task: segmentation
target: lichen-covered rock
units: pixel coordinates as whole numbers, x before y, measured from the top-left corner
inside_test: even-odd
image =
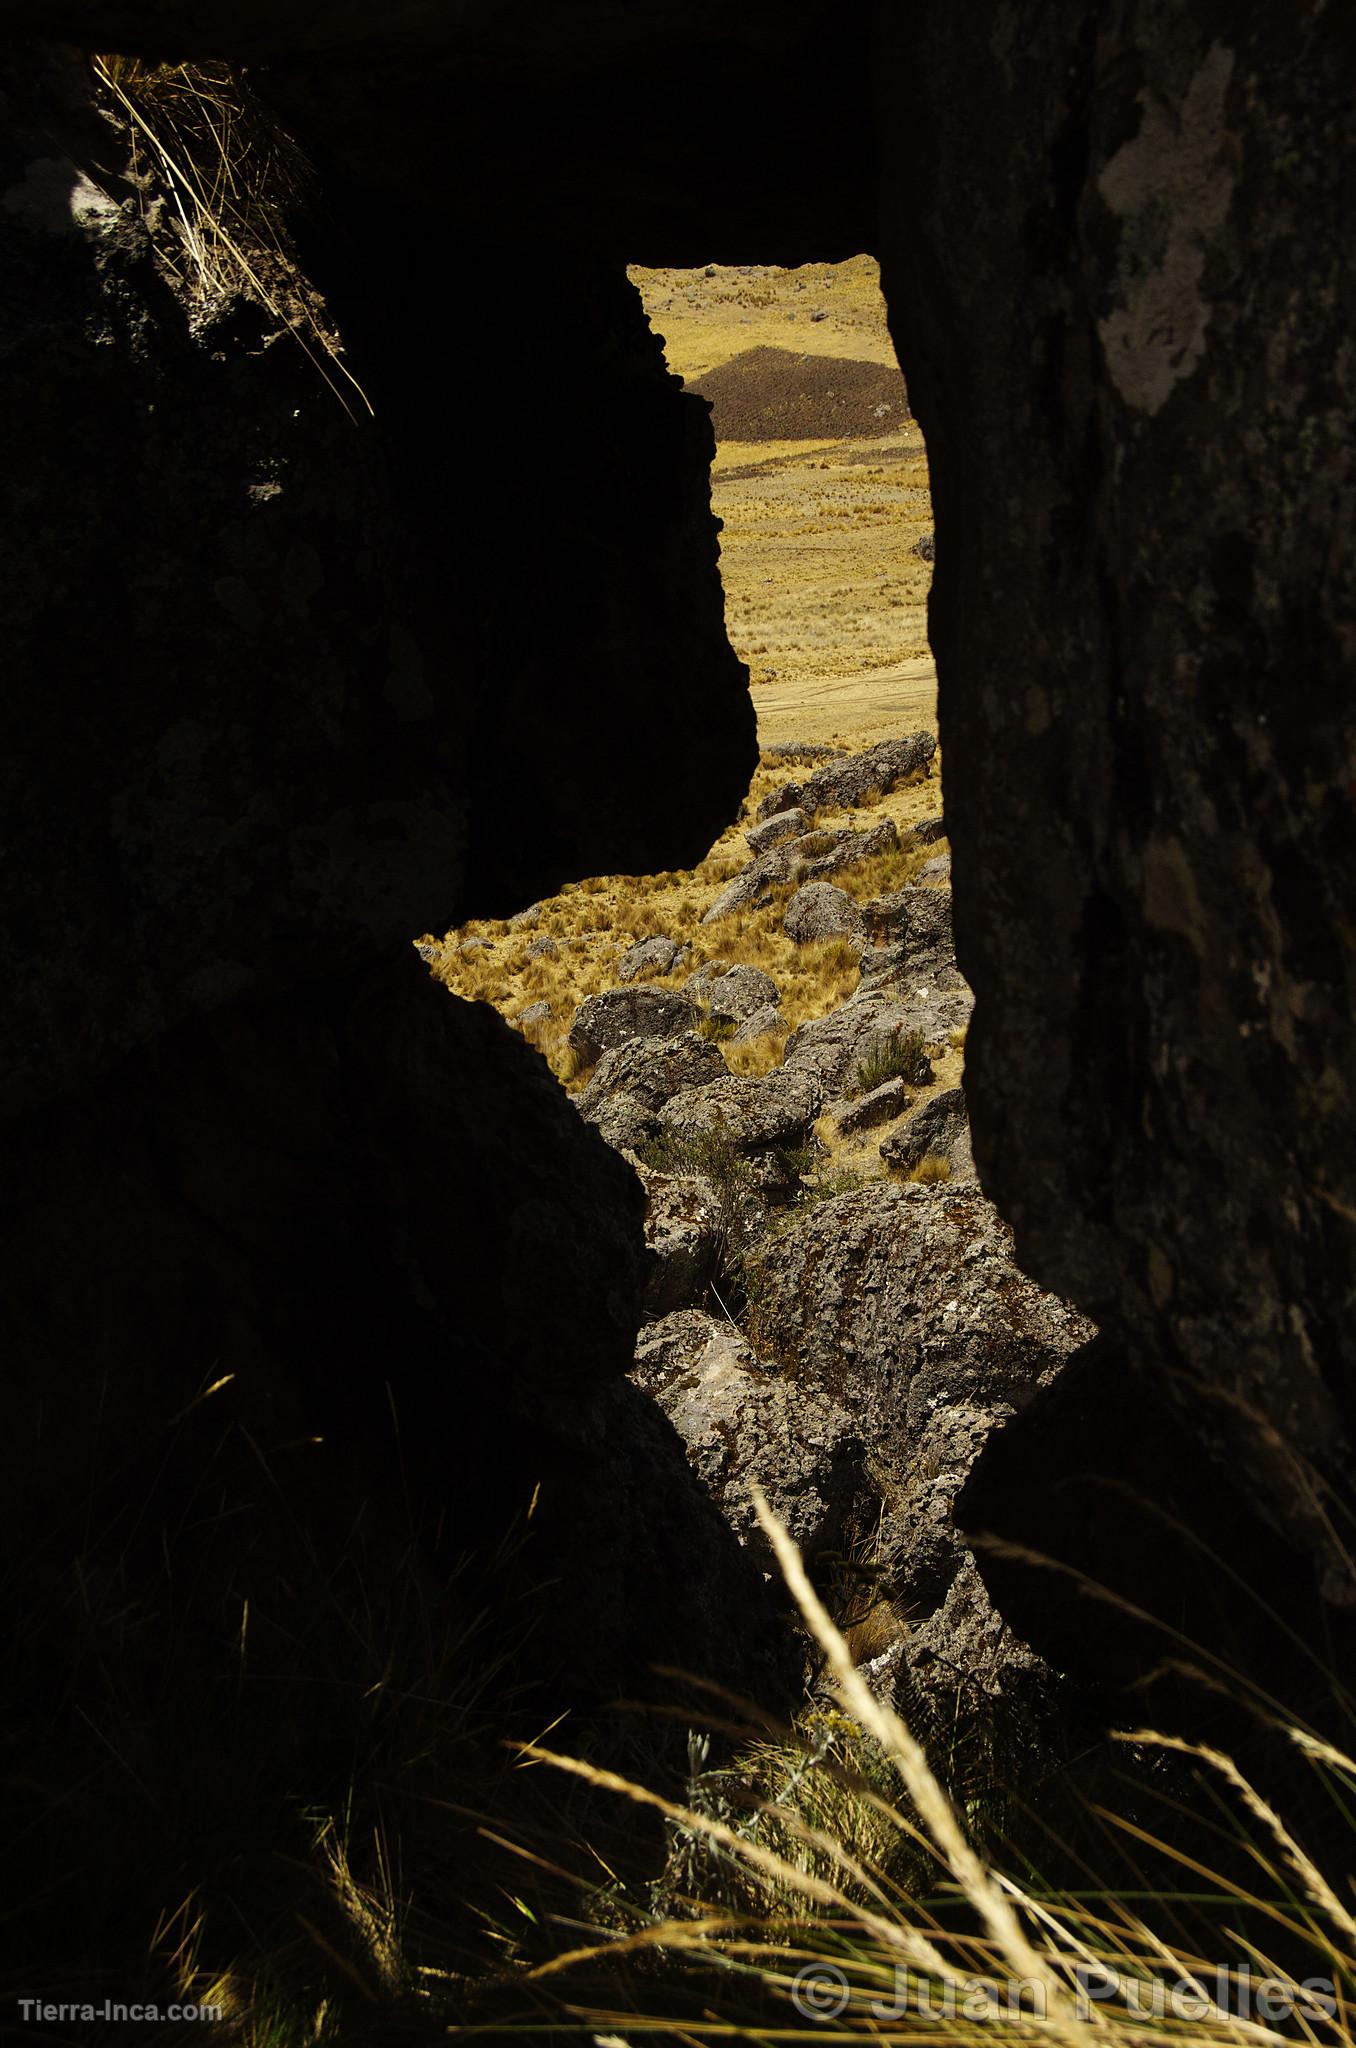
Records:
[[[726,1247],[728,1222],[716,1193],[705,1180],[690,1174],[670,1174],[640,1166],[638,1170],[646,1195],[645,1241],[652,1257],[643,1303],[647,1318],[660,1318],[678,1310],[698,1307],[704,1303]]]
[[[1356,614],[1356,283],[1345,229],[1356,203],[1356,165],[1345,143],[1356,57],[1345,16],[1135,0],[1089,35],[1087,11],[1066,0],[1030,17],[1011,0],[986,0],[964,18],[890,11],[880,50],[889,75],[882,276],[916,411],[935,449],[936,571],[931,596],[960,966],[977,994],[966,1069],[976,1160],[1032,1274],[1118,1332],[1084,1387],[1084,1422],[1060,1437],[1071,1485],[1093,1440],[1114,1460],[1129,1359],[1141,1404],[1155,1409],[1139,1469],[1152,1489],[1152,1442],[1189,1411],[1200,1454],[1182,1509],[1212,1548],[1255,1513],[1258,1548],[1283,1528],[1298,1560],[1284,1607],[1313,1641],[1356,1589],[1318,1500],[1356,1468],[1356,953],[1349,934],[1356,870],[1351,798],[1352,617]],[[1225,1584],[1181,1618],[1189,1536],[1174,1568],[1142,1529],[1112,1510],[1042,1530],[1081,1571],[1212,1635],[1232,1603]],[[1030,1452],[1015,1446],[1000,1528],[1017,1542],[1062,1489],[1053,1469],[1033,1491]],[[1061,1642],[1075,1644],[1085,1603],[1067,1576],[1035,1573],[1025,1614],[1064,1605]],[[1312,1489],[1294,1484],[1296,1455],[1324,1475]],[[997,302],[1015,309],[1001,333],[983,314]]]
[[[919,732],[902,738],[886,740],[846,758],[826,762],[801,783],[793,783],[768,793],[759,805],[759,821],[768,820],[796,805],[810,815],[821,809],[858,807],[878,800],[914,775],[927,773],[936,752],[937,740],[931,733]]]
[[[833,938],[843,938],[862,944],[864,937],[863,921],[857,905],[843,890],[830,883],[812,882],[800,888],[788,903],[783,919],[783,931],[796,944],[823,942]]]
[[[838,1132],[842,1137],[852,1136],[898,1118],[907,1108],[911,1098],[909,1090],[904,1080],[897,1075],[854,1100],[837,1105],[834,1112]]]
[[[807,1020],[788,1038],[784,1057],[786,1070],[813,1075],[827,1097],[846,1094],[855,1083],[858,1070],[874,1047],[894,1035],[918,1033],[925,1046],[944,1046],[951,1031],[963,1025],[969,1013],[969,996],[962,983],[955,988],[925,985],[909,990],[902,972],[896,985],[858,988],[847,1001],[823,1017]]]
[[[952,1519],[952,1505],[990,1433],[1027,1405],[1094,1333],[1085,1319],[1035,1286],[1014,1266],[1010,1234],[977,1189],[879,1183],[820,1203],[757,1248],[753,1330],[759,1354],[776,1362],[798,1389],[829,1397],[852,1417],[870,1451],[869,1471],[879,1507],[879,1552],[893,1600],[911,1619],[902,1676],[933,1709],[960,1687],[982,1722],[1009,1721],[1014,1703],[1003,1704],[1008,1672],[1028,1672],[1029,1654],[997,1620]],[[941,1660],[940,1618],[957,1584],[962,1585],[972,1628],[989,1644],[981,1681],[964,1645],[957,1643],[950,1667]],[[1029,1674],[1015,1687],[1014,1698],[1026,1698]]]
[[[732,1045],[744,1044],[761,1037],[786,1034],[788,1026],[777,1004],[771,1004],[759,1009],[746,1018],[733,1033],[730,1041]]]
[[[808,829],[808,819],[803,811],[793,807],[782,811],[751,827],[744,834],[751,852],[757,855],[786,840],[800,836]]]
[[[949,892],[913,884],[870,900],[860,907],[867,934],[873,944],[903,944],[915,955],[935,950],[948,959],[955,959],[951,920],[951,904]]]
[[[617,970],[619,980],[625,984],[654,975],[664,975],[672,972],[679,962],[683,949],[680,943],[662,935],[657,935],[634,944],[621,956]]]
[[[692,1310],[650,1324],[639,1335],[632,1378],[659,1403],[682,1439],[690,1465],[736,1535],[770,1569],[774,1563],[756,1519],[750,1489],[756,1484],[813,1565],[820,1551],[839,1547],[861,1494],[865,1449],[855,1424],[836,1402],[765,1368],[730,1323]]]
[[[603,1054],[584,1088],[572,1098],[579,1112],[617,1149],[633,1150],[659,1132],[658,1112],[672,1095],[708,1084],[727,1073],[726,1063],[718,1045],[692,1030],[670,1039],[632,1038]]]
[[[737,911],[767,904],[776,888],[793,881],[823,879],[891,851],[898,847],[898,833],[892,821],[886,818],[862,832],[846,826],[818,830],[778,844],[761,853],[724,888],[702,917],[702,924],[711,924]]]
[[[670,1039],[690,1032],[701,1018],[697,1003],[684,992],[655,985],[637,983],[628,988],[614,989],[586,999],[576,1013],[567,1036],[567,1044],[585,1063],[597,1062],[605,1052],[634,1039]]]
[[[940,1091],[880,1143],[880,1156],[891,1169],[907,1173],[915,1169],[926,1156],[945,1159],[955,1173],[957,1156],[962,1164],[973,1171],[973,1162],[969,1152],[967,1115],[964,1091],[957,1087]]]
[[[768,973],[749,965],[738,965],[709,980],[704,986],[704,997],[711,1020],[716,1023],[740,1025],[756,1013],[779,1003],[779,989]]]
[[[671,1096],[659,1113],[662,1126],[683,1139],[705,1134],[726,1136],[735,1149],[748,1154],[797,1143],[804,1138],[822,1103],[822,1089],[813,1075],[782,1068],[761,1076],[730,1075]]]

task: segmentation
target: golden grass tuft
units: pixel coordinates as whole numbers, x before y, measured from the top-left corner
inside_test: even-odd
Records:
[[[303,277],[293,257],[286,221],[288,211],[305,204],[314,178],[303,152],[252,92],[241,70],[226,62],[162,63],[108,53],[90,59],[96,84],[127,125],[131,150],[130,179],[140,192],[157,259],[197,317],[211,317],[239,294],[260,303],[297,342],[346,411],[373,411],[366,395],[342,360],[342,348],[317,293]]]

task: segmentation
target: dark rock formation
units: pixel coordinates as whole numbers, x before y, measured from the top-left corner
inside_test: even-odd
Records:
[[[701,1017],[697,1003],[685,993],[653,984],[635,983],[628,987],[615,989],[587,998],[576,1012],[566,1042],[589,1066],[597,1062],[604,1053],[637,1039],[670,1040],[690,1033]]]
[[[908,1700],[929,1732],[961,1693],[972,1732],[983,1731],[1015,1773],[1041,1749],[1036,1710],[1048,1736],[1051,1677],[995,1612],[952,1520],[952,1506],[981,1448],[996,1428],[1022,1410],[1093,1334],[1083,1318],[1033,1285],[1013,1265],[1010,1236],[976,1188],[877,1185],[822,1202],[757,1249],[753,1288],[756,1347],[796,1387],[843,1408],[867,1446],[867,1480],[856,1508],[859,1527],[874,1532],[884,1585],[907,1624],[901,1670]]]
[[[1318,1503],[1323,1485],[1350,1481],[1356,1410],[1356,1111],[1350,714],[1356,584],[1352,332],[1356,285],[1345,228],[1356,199],[1350,124],[1356,45],[1337,12],[1132,0],[1095,19],[1072,3],[1030,16],[1009,1],[882,11],[883,276],[894,331],[931,457],[937,548],[931,605],[960,964],[977,995],[966,1073],[977,1161],[1029,1271],[1119,1334],[1083,1379],[1084,1426],[1031,1483],[1037,1416],[966,1517],[1023,1539],[1060,1470],[1075,1484],[1091,1443],[1113,1445],[1127,1413],[1120,1360],[1131,1360],[1150,1499],[1154,1429],[1193,1443],[1198,1474],[1186,1515],[1309,1555],[1294,1581],[1349,1613],[1356,1589]],[[1110,1509],[1056,1537],[1059,1553],[1183,1620],[1171,1540],[1146,1549]],[[1024,1606],[1027,1623],[1066,1594],[1049,1574]],[[1323,1477],[1297,1484],[1295,1458]]]

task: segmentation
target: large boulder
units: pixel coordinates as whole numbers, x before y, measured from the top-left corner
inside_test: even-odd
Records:
[[[790,899],[783,917],[783,931],[797,945],[845,938],[860,947],[864,941],[863,919],[857,905],[843,890],[830,883],[814,882],[805,885]]]
[[[758,1485],[813,1566],[820,1552],[840,1548],[861,1495],[865,1449],[856,1425],[838,1403],[765,1367],[730,1322],[689,1310],[648,1325],[638,1339],[632,1378],[657,1401],[682,1439],[690,1465],[736,1535],[769,1569],[773,1562],[757,1520],[750,1489]]]
[[[894,986],[860,988],[837,1009],[799,1025],[787,1042],[784,1056],[785,1070],[813,1076],[827,1097],[850,1093],[856,1084],[858,1072],[874,1048],[893,1037],[916,1034],[926,1046],[944,1047],[951,1033],[965,1026],[971,1003],[963,984],[952,989],[931,985],[908,989],[902,975]]]
[[[1031,1703],[1035,1662],[995,1615],[951,1515],[952,1504],[992,1432],[1027,1406],[1094,1334],[1084,1317],[1040,1290],[1014,1265],[1010,1233],[977,1189],[878,1183],[817,1204],[756,1250],[753,1329],[757,1350],[806,1395],[829,1396],[851,1416],[867,1446],[879,1561],[894,1604],[911,1618],[901,1673],[911,1697],[935,1713],[963,1698],[963,1713],[1000,1732],[999,1741],[1030,1751],[1022,1723]],[[948,1601],[964,1605],[968,1631],[985,1652],[973,1662],[964,1643],[946,1644]]]
[[[996,1445],[987,1525],[1017,1543],[1054,1541],[1061,1559],[1277,1683],[1277,1645],[1249,1642],[1226,1578],[1205,1594],[1192,1554],[1290,1546],[1289,1588],[1275,1603],[1307,1643],[1353,1627],[1356,1580],[1326,1489],[1350,1500],[1356,1449],[1356,993],[1356,836],[1349,830],[1356,555],[1356,282],[1345,231],[1356,202],[1356,163],[1343,142],[1356,83],[1356,47],[1343,12],[1131,0],[1090,26],[1077,0],[1028,13],[1012,0],[982,0],[977,10],[885,10],[883,282],[915,409],[935,453],[936,571],[930,597],[960,966],[977,993],[966,1075],[977,1162],[1031,1272],[1114,1331],[1081,1388],[1078,1423],[1049,1421],[1059,1460],[1034,1465],[1035,1418],[999,1488]],[[1069,1573],[1027,1573],[1022,1622],[1075,1655],[1087,1604]],[[1154,1525],[1156,1445],[1184,1421],[1186,1444],[1175,1544]],[[1113,1507],[1056,1518],[1095,1446]],[[1125,1448],[1130,1383],[1140,1450]]]
[[[679,963],[683,948],[680,943],[662,935],[655,935],[633,945],[624,952],[617,966],[618,979],[624,984],[672,972]]]
[[[603,1054],[585,1086],[572,1098],[578,1110],[614,1148],[633,1150],[659,1133],[658,1112],[674,1094],[710,1083],[726,1074],[726,1063],[718,1045],[692,1030],[670,1039],[636,1038],[627,1040]]]
[[[906,1173],[913,1171],[927,1157],[943,1159],[954,1174],[961,1170],[973,1171],[973,1161],[970,1153],[965,1095],[960,1087],[941,1090],[880,1143],[881,1159],[892,1169]]]
[[[822,1104],[822,1090],[813,1075],[783,1068],[762,1076],[731,1075],[673,1095],[659,1113],[664,1128],[683,1140],[712,1135],[726,1138],[736,1151],[751,1154],[782,1146],[794,1146],[804,1139]]]
[[[763,971],[750,965],[736,965],[705,983],[704,996],[710,1018],[714,1023],[740,1025],[757,1013],[778,1004],[780,993],[774,980]]]
[[[684,992],[655,985],[637,983],[628,988],[617,988],[586,999],[577,1011],[567,1035],[567,1045],[587,1064],[594,1064],[606,1052],[634,1039],[667,1040],[692,1031],[701,1018],[698,1004]]]
[[[766,905],[777,888],[792,882],[824,879],[896,849],[899,843],[897,829],[888,817],[863,831],[844,826],[817,830],[777,844],[761,853],[727,884],[703,916],[702,924],[710,924],[739,911]]]

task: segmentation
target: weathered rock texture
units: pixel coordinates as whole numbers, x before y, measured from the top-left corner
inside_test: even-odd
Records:
[[[652,1590],[703,1545],[650,1537],[625,1556],[627,1516],[664,1497],[648,1453],[683,1481],[677,1436],[621,1417],[623,1336],[638,1314],[639,1197],[580,1122],[548,1108],[541,1068],[391,964],[413,936],[472,911],[513,911],[569,874],[672,866],[697,857],[735,810],[753,760],[752,713],[722,627],[703,408],[668,379],[623,263],[828,258],[878,243],[910,399],[927,433],[937,514],[933,609],[960,967],[977,994],[966,1087],[978,1163],[1030,1273],[1104,1326],[1065,1398],[1043,1394],[987,1450],[961,1516],[1052,1547],[1150,1603],[1178,1597],[1181,1544],[1152,1513],[1164,1494],[1232,1557],[1269,1524],[1268,1588],[1314,1641],[1356,1592],[1290,1452],[1345,1481],[1355,1423],[1356,1084],[1352,1069],[1353,270],[1355,41],[1342,7],[1254,8],[1238,0],[862,5],[803,0],[461,1],[0,0],[0,29],[86,47],[243,60],[313,163],[323,201],[300,232],[375,417],[350,418],[257,306],[227,298],[190,320],[76,58],[6,59],[0,157],[7,554],[0,569],[3,1063],[5,1281],[0,1349],[58,1473],[238,1364],[231,1397],[356,1442],[387,1379],[420,1411],[430,1488],[457,1460],[442,1406],[472,1373],[501,1418],[529,1407],[536,1434],[473,1429],[471,1469],[501,1507],[535,1467],[597,1512],[551,1525],[607,1586],[607,1628],[693,1632]],[[834,1087],[883,1025],[950,1031],[969,1008],[955,968],[911,955],[906,929],[842,1019],[792,1040],[799,1071]],[[1081,1653],[1060,1588],[990,1563],[990,1580],[1031,1636]],[[603,1505],[595,1445],[635,1439],[630,1476]],[[511,1284],[538,1259],[564,1292],[545,1306]],[[809,1283],[787,1305],[788,1343],[808,1337]],[[78,1403],[93,1358],[117,1399]],[[83,1539],[61,1524],[62,1587]]]
[[[977,996],[966,1071],[977,1161],[1028,1271],[1115,1331],[1134,1364],[1138,1417],[1175,1408],[1198,1452],[1197,1504],[1233,1492],[1235,1525],[1251,1506],[1295,1547],[1297,1575],[1349,1608],[1356,1590],[1279,1443],[1335,1481],[1349,1475],[1356,1410],[1356,1075],[1353,1071],[1351,716],[1356,596],[1353,319],[1356,284],[1344,227],[1356,201],[1350,122],[1356,43],[1336,11],[1126,0],[1098,13],[1063,3],[1034,16],[1007,0],[958,13],[939,5],[881,10],[882,267],[892,324],[931,457],[937,536],[930,627],[938,664],[959,961]],[[1134,1587],[1143,1550],[1109,1506],[1077,1560],[1094,1575]],[[966,1510],[1020,1538],[1035,1500],[1027,1463],[999,1483]],[[1104,1361],[1084,1383],[1083,1402],[1125,1420],[1120,1375]],[[1087,1431],[1050,1459],[1043,1481],[1083,1470]],[[1151,1597],[1177,1596],[1170,1568]]]

